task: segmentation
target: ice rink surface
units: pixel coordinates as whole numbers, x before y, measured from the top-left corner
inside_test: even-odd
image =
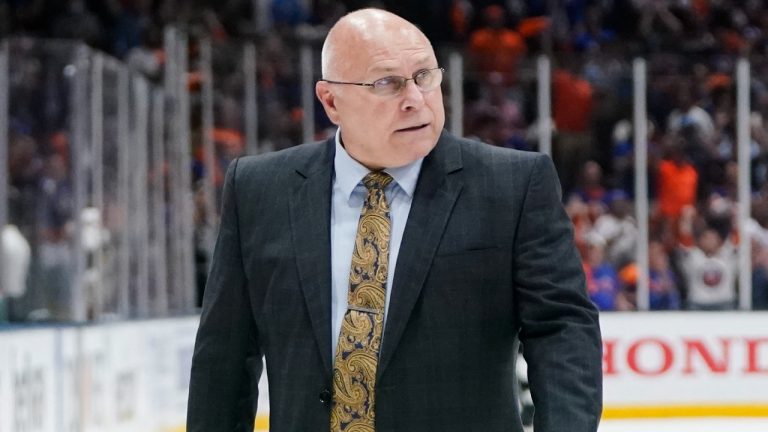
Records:
[[[599,432],[768,432],[768,418],[751,419],[731,418],[705,418],[703,419],[664,419],[642,420],[605,420],[601,422]]]

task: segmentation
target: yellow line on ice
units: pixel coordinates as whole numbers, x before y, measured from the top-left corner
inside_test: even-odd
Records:
[[[762,404],[699,404],[695,405],[670,405],[648,406],[606,406],[603,411],[603,419],[652,418],[698,417],[768,417],[768,405]]]
[[[261,415],[256,417],[255,422],[255,432],[269,431],[269,415]],[[186,425],[181,425],[183,426],[179,426],[165,429],[163,432],[186,432]]]
[[[695,405],[670,405],[648,406],[619,406],[613,405],[604,407],[602,418],[607,419],[657,418],[735,417],[768,417],[768,404],[699,404]],[[269,430],[269,415],[260,415],[255,418],[255,432],[265,432]],[[186,432],[185,425],[166,429],[162,432]]]

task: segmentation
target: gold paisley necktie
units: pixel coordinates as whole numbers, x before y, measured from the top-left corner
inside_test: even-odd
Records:
[[[348,307],[343,319],[335,359],[330,427],[331,432],[374,432],[375,426],[374,393],[376,372],[383,330],[390,233],[390,209],[383,189],[392,181],[392,177],[380,170],[369,174],[362,180],[368,191],[360,216],[352,259],[348,296]]]

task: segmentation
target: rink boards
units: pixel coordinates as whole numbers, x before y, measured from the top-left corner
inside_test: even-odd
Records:
[[[107,431],[113,432],[144,431],[169,432],[183,431],[190,364],[198,317],[67,327],[17,328],[0,332],[0,432]],[[768,417],[768,313],[633,313],[629,314],[603,314],[601,318],[604,346],[604,418],[697,417],[704,416],[733,417]],[[261,431],[267,428],[269,407],[266,395],[266,382],[262,382],[257,425]]]
[[[605,407],[603,418],[649,417],[689,417],[709,416],[742,417],[768,417],[768,314],[763,312],[732,312],[726,313],[686,312],[682,313],[635,313],[602,315],[604,391]]]
[[[190,364],[198,318],[186,318],[128,322],[88,326],[27,329],[0,332],[0,431],[28,432],[69,431],[99,432],[172,431],[184,424]]]

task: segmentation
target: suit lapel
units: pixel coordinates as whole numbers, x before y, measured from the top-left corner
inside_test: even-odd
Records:
[[[462,187],[460,175],[449,175],[462,168],[460,148],[456,139],[444,132],[434,150],[425,158],[415,192],[399,252],[393,284],[382,347],[376,376],[380,377],[388,364],[402,335],[429,271],[435,253],[456,200]]]
[[[329,140],[321,147],[320,154],[307,152],[307,158],[295,168],[299,183],[290,200],[290,211],[292,238],[296,259],[300,284],[303,291],[314,334],[322,359],[325,372],[330,380],[331,364],[330,352],[331,330],[331,307],[330,210],[334,149],[333,140]]]

